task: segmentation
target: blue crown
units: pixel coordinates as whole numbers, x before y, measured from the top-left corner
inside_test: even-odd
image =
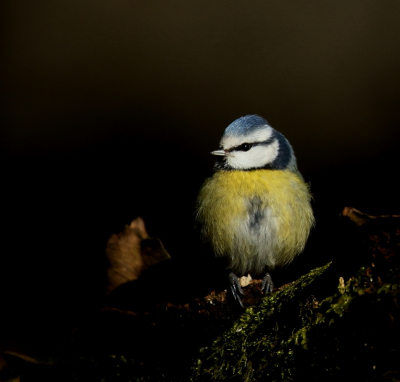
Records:
[[[269,123],[263,118],[257,115],[247,115],[237,119],[228,126],[225,130],[224,135],[245,135],[254,131],[258,130],[262,128]]]

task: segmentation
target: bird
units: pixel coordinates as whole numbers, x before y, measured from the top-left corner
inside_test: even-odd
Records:
[[[199,224],[202,239],[210,245],[217,257],[224,257],[228,260],[229,284],[232,295],[238,304],[244,308],[240,295],[244,295],[238,276],[248,275],[263,277],[260,289],[264,293],[271,293],[274,287],[270,272],[277,268],[284,267],[293,261],[295,257],[303,251],[311,230],[315,223],[311,202],[312,198],[309,185],[304,180],[297,167],[297,162],[291,145],[284,135],[272,128],[265,119],[258,115],[247,115],[237,119],[227,126],[221,138],[219,149],[210,153],[217,157],[212,177],[205,180],[198,195],[196,209],[196,220]]]

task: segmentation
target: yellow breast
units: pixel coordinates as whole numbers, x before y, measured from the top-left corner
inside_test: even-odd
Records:
[[[262,169],[251,171],[220,171],[205,182],[198,198],[198,212],[197,217],[202,225],[202,234],[212,245],[216,254],[220,256],[227,256],[230,260],[231,269],[239,273],[252,272],[263,272],[265,268],[272,269],[276,266],[282,266],[292,261],[295,256],[303,250],[314,221],[313,213],[310,204],[311,196],[308,187],[300,177],[288,170],[269,170]]]

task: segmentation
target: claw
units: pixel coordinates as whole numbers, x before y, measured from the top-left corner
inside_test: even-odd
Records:
[[[239,295],[239,294],[243,296],[245,295],[245,294],[242,289],[240,284],[239,279],[233,272],[230,272],[228,278],[229,276],[230,288],[231,292],[236,302],[243,308],[245,308],[243,304]]]
[[[274,286],[270,274],[267,272],[264,277],[261,284],[261,292],[266,293],[272,293],[273,288]]]

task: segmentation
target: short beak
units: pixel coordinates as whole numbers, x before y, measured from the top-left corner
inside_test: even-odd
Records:
[[[223,156],[227,155],[226,154],[225,150],[217,150],[212,152],[211,151],[211,155]]]

